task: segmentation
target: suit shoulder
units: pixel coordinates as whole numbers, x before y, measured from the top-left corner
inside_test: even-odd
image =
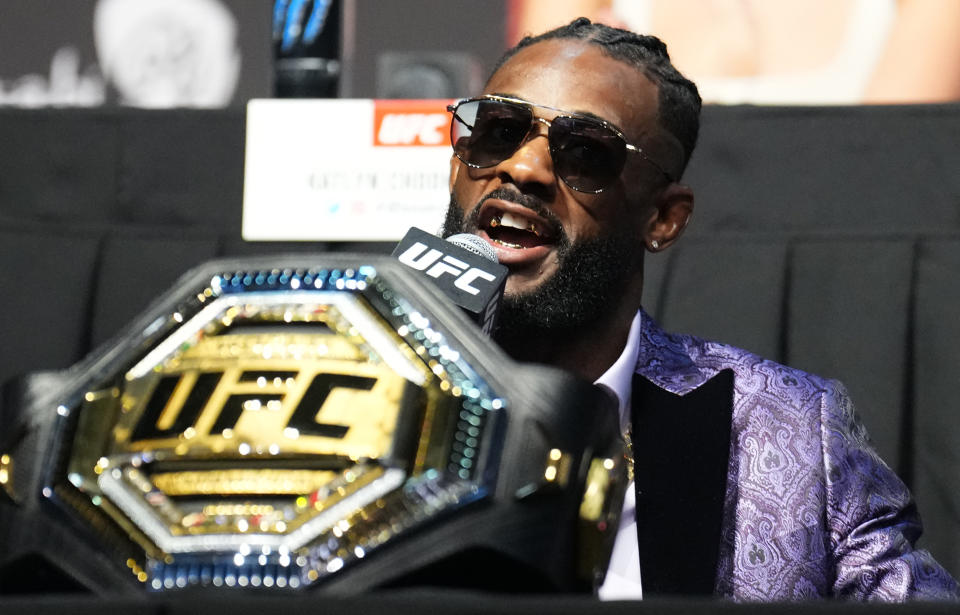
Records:
[[[837,404],[846,398],[846,390],[840,382],[765,358],[753,352],[734,346],[689,335],[684,337],[690,357],[699,368],[714,373],[727,369],[734,371],[735,391],[740,398],[759,396],[790,405],[816,406],[818,411],[821,403]]]

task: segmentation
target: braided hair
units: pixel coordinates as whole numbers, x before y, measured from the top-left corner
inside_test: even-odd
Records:
[[[526,36],[500,58],[491,73],[491,77],[511,58],[521,50],[542,41],[556,39],[571,39],[587,41],[600,46],[603,52],[611,58],[627,63],[639,70],[658,87],[658,116],[661,127],[678,139],[684,151],[681,174],[693,152],[698,135],[701,100],[696,85],[685,77],[671,64],[666,45],[655,36],[643,35],[597,23],[592,23],[588,18],[581,17],[568,24],[535,36]]]

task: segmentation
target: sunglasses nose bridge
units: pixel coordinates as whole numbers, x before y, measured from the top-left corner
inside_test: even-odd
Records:
[[[548,132],[550,121],[543,118],[533,117],[528,131],[521,142],[512,153],[496,165],[499,172],[504,173],[514,182],[520,184],[538,184],[549,185],[554,179],[554,171],[552,155],[549,145]],[[538,123],[542,123],[547,128],[539,130]]]
[[[546,140],[549,150],[550,132],[553,125],[552,121],[545,118],[534,115],[531,119],[530,127],[522,142],[518,147],[518,150],[526,146],[538,138],[542,137]],[[537,124],[542,124],[542,128]]]
[[[541,133],[546,136],[548,134],[549,130],[552,125],[551,121],[545,118],[536,116],[534,115],[532,118],[530,130],[532,134],[536,129],[538,137]],[[541,130],[537,125],[537,123],[543,124],[546,128]]]
[[[535,116],[531,116],[530,125],[522,139],[518,145],[515,153],[525,147],[539,137],[545,137],[549,142],[549,130],[552,125],[552,121]],[[544,128],[541,129],[537,124],[543,124]]]

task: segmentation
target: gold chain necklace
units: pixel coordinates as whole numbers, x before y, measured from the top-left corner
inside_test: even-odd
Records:
[[[632,482],[634,479],[634,458],[631,434],[632,426],[628,425],[627,429],[623,432],[622,436],[624,444],[624,458],[626,466],[628,480]]]

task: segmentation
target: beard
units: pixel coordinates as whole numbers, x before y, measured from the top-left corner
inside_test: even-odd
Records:
[[[484,198],[504,198],[529,207],[539,215],[553,222],[559,233],[556,246],[558,265],[556,272],[531,291],[505,295],[500,306],[498,321],[492,337],[513,355],[524,354],[522,350],[539,345],[530,342],[542,342],[546,337],[567,339],[588,337],[596,325],[609,318],[618,305],[633,268],[642,256],[638,255],[642,248],[635,238],[622,233],[571,242],[554,215],[535,198],[500,188]],[[441,232],[445,238],[453,234],[476,231],[480,207],[479,203],[466,218],[452,194]]]

